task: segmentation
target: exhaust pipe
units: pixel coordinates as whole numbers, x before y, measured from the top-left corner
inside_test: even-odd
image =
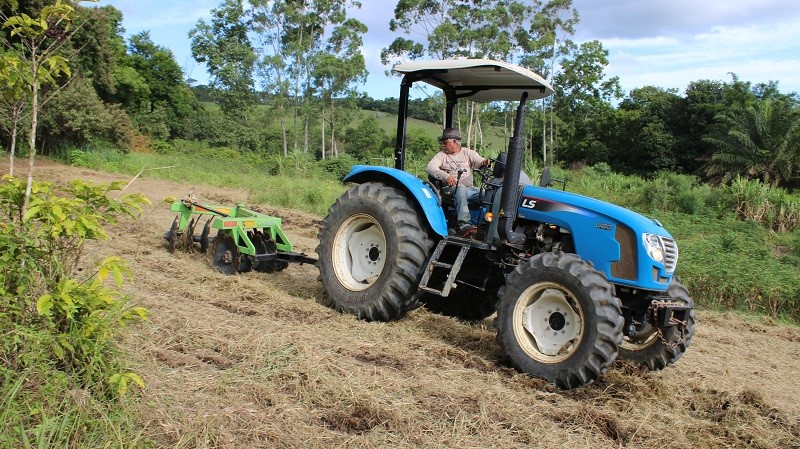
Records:
[[[509,145],[504,181],[501,196],[500,224],[499,228],[502,235],[510,244],[521,244],[525,242],[526,237],[524,233],[514,232],[513,225],[517,215],[519,201],[518,201],[520,173],[524,152],[523,128],[525,113],[525,105],[529,93],[524,92],[517,108],[513,132]]]

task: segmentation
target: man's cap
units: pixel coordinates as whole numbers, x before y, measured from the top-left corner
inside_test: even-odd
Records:
[[[460,141],[461,139],[461,135],[458,129],[454,128],[444,128],[442,135],[438,141],[442,142],[449,139],[454,139]]]

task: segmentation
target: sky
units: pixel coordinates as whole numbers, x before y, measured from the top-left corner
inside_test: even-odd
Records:
[[[756,83],[777,81],[781,93],[800,92],[800,11],[795,0],[572,0],[580,15],[580,22],[572,39],[578,43],[598,39],[609,52],[609,63],[605,71],[607,77],[617,76],[626,94],[635,88],[648,85],[674,89],[681,95],[690,82],[704,79],[731,82],[733,72],[742,81]],[[186,76],[204,84],[209,80],[205,68],[192,59],[188,34],[201,18],[208,20],[211,10],[221,4],[223,0],[100,0],[99,5],[112,5],[122,12],[126,37],[148,30],[154,43],[173,50],[176,60],[184,69]],[[389,21],[392,17],[395,2],[384,0],[361,0],[362,8],[350,13],[369,27],[362,50],[367,62],[368,80],[362,89],[374,98],[398,97],[400,79],[384,75],[387,68],[380,63],[380,50],[389,45],[398,34],[389,31]]]

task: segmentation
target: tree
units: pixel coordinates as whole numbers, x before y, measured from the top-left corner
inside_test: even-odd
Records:
[[[335,114],[337,96],[354,97],[352,83],[364,78],[366,74],[364,58],[360,51],[362,36],[366,31],[366,25],[348,16],[348,11],[361,6],[357,0],[305,0],[293,1],[283,0],[255,8],[254,18],[258,24],[256,30],[267,31],[264,40],[271,43],[269,55],[265,55],[264,61],[278,63],[266,73],[277,83],[272,85],[284,94],[289,89],[294,100],[294,149],[298,151],[300,134],[304,136],[304,150],[309,149],[309,132],[312,118],[321,117],[324,134],[326,107],[328,114]],[[332,126],[331,140],[335,146],[336,116],[331,115],[328,121]],[[280,34],[276,34],[279,30],[268,30],[266,25],[280,26]],[[324,102],[322,108],[316,106],[318,98]],[[324,146],[327,139],[324,135],[321,141]],[[322,154],[326,152],[323,145]]]
[[[392,32],[402,31],[406,35],[418,35],[424,38],[426,42],[418,42],[402,37],[398,37],[387,47],[381,51],[381,60],[384,65],[390,64],[394,65],[410,59],[416,59],[426,54],[437,59],[445,59],[454,55],[452,44],[456,39],[457,31],[453,23],[448,20],[448,13],[456,0],[398,0],[394,13],[394,17],[390,22],[389,27]]]
[[[96,8],[76,7],[76,13],[75,22],[83,25],[75,30],[74,36],[65,45],[65,53],[74,54],[70,61],[73,73],[80,73],[83,78],[90,81],[100,98],[107,102],[112,101],[116,90],[116,77],[121,59],[124,59],[126,50],[122,24],[122,12],[112,6],[108,5]]]
[[[564,121],[563,143],[564,151],[573,151],[573,158],[584,159],[582,155],[574,154],[580,146],[591,147],[593,138],[592,131],[596,131],[597,117],[608,117],[609,100],[621,97],[621,90],[617,76],[607,79],[603,70],[608,64],[608,51],[604,49],[601,43],[595,40],[582,43],[570,57],[561,61],[560,70],[554,77],[555,99],[553,103],[558,117]],[[556,152],[556,146],[551,139],[551,151]],[[551,129],[551,138],[558,134]]]
[[[712,148],[702,137],[710,133],[711,129],[715,122],[714,118],[725,109],[723,94],[724,87],[722,81],[702,80],[690,82],[685,91],[683,112],[681,119],[680,135],[676,136],[678,140],[678,145],[681,149],[677,155],[677,169],[684,173],[691,173],[697,171],[698,164],[710,159]]]
[[[615,168],[630,172],[649,173],[661,170],[675,170],[677,157],[681,150],[678,137],[683,127],[683,99],[677,95],[677,89],[665,89],[653,86],[646,86],[632,90],[621,103],[617,112],[612,119],[618,123],[608,127],[614,130],[611,136],[609,161]]]
[[[2,85],[0,85],[0,101],[3,105],[3,111],[7,116],[7,120],[3,120],[2,123],[9,135],[9,174],[14,176],[14,166],[17,138],[20,122],[28,105],[26,88],[26,84],[19,68],[20,60],[12,55],[3,54],[0,58],[0,81],[2,81]]]
[[[189,121],[201,111],[202,107],[196,100],[193,94],[183,80],[183,71],[177,63],[171,50],[155,44],[150,37],[149,32],[142,32],[131,37],[129,47],[130,54],[126,61],[146,83],[148,92],[146,105],[139,105],[139,112],[146,115],[163,115],[167,131],[167,136],[151,136],[165,138],[191,138],[194,134],[190,128]]]
[[[721,127],[719,131],[708,136],[705,140],[717,149],[705,167],[706,174],[715,181],[726,182],[739,175],[747,179],[758,179],[766,184],[777,186],[797,176],[797,172],[800,156],[797,150],[800,143],[800,111],[795,104],[785,99],[767,99],[742,107],[730,108],[715,118]]]
[[[5,43],[17,61],[16,68],[30,94],[31,131],[28,136],[30,148],[27,187],[22,210],[24,215],[30,199],[36,150],[36,134],[40,109],[52,96],[40,99],[40,88],[50,85],[63,87],[66,83],[58,84],[61,76],[68,78],[72,74],[65,58],[57,53],[74,32],[69,30],[75,13],[74,7],[58,0],[52,5],[44,6],[36,18],[23,13],[9,17],[0,17],[4,21],[3,28],[9,30],[9,40]]]
[[[249,27],[249,19],[242,0],[224,0],[219,7],[211,11],[212,18],[209,25],[202,18],[189,33],[192,56],[197,62],[206,63],[214,85],[221,90],[219,100],[221,109],[235,120],[240,121],[246,117],[247,109],[253,104],[252,95],[254,65],[256,61],[256,54],[248,35]]]
[[[287,59],[283,52],[283,39],[289,26],[284,10],[286,6],[283,1],[265,0],[251,0],[252,8],[252,26],[263,48],[257,67],[257,75],[265,92],[272,93],[278,112],[278,118],[281,130],[282,148],[284,157],[288,156],[288,141],[286,119],[285,113],[289,94],[289,85],[287,77]]]
[[[361,161],[366,161],[371,156],[380,156],[385,146],[388,146],[388,137],[386,133],[380,126],[373,113],[369,112],[367,117],[355,126],[346,130],[343,137],[344,142],[347,144],[347,153]]]
[[[326,158],[325,135],[325,103],[328,103],[331,130],[330,137],[331,145],[334,155],[338,155],[338,149],[336,143],[336,114],[337,106],[336,101],[337,97],[343,97],[351,99],[354,105],[355,92],[351,85],[355,82],[365,80],[367,74],[365,61],[360,49],[363,42],[361,36],[367,31],[367,27],[361,22],[351,18],[343,21],[340,25],[334,28],[325,48],[314,56],[314,67],[312,74],[316,84],[320,87],[323,101],[322,118],[322,158]]]
[[[522,51],[520,61],[522,65],[537,71],[546,79],[553,83],[557,72],[563,61],[576,51],[577,45],[569,38],[575,33],[575,28],[580,21],[577,10],[572,7],[572,0],[550,0],[545,3],[537,0],[528,29],[518,37]],[[555,135],[556,111],[556,102],[559,95],[557,93],[541,101],[542,115],[542,153],[543,161],[547,161],[548,146],[551,154],[555,151],[556,145]]]

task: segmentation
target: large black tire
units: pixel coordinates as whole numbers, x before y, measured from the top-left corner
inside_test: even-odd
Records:
[[[690,309],[685,317],[686,326],[682,330],[677,327],[664,328],[660,337],[656,328],[648,324],[637,334],[625,337],[620,347],[620,358],[636,361],[642,364],[652,371],[661,370],[674,363],[683,355],[690,344],[695,331],[695,316],[693,299],[689,295],[688,290],[674,277],[668,288],[668,294],[671,300],[687,305]]]
[[[542,253],[522,263],[507,277],[506,286],[501,289],[498,305],[498,316],[495,322],[498,332],[497,338],[505,354],[517,369],[533,376],[546,379],[565,390],[590,384],[601,376],[618,355],[618,346],[622,340],[623,319],[620,300],[614,296],[604,274],[576,255],[568,253]]]
[[[495,311],[496,296],[488,293],[469,288],[470,287],[459,286],[459,288],[453,289],[447,297],[443,297],[428,293],[423,294],[420,299],[426,308],[432,312],[447,316],[453,317],[468,321],[480,321],[492,315]]]
[[[319,233],[320,244],[316,249],[319,259],[317,263],[325,293],[320,302],[341,312],[356,315],[359,319],[382,321],[396,320],[416,306],[416,292],[433,244],[424,218],[407,194],[402,190],[379,183],[371,182],[354,186],[346,192],[332,205]]]

